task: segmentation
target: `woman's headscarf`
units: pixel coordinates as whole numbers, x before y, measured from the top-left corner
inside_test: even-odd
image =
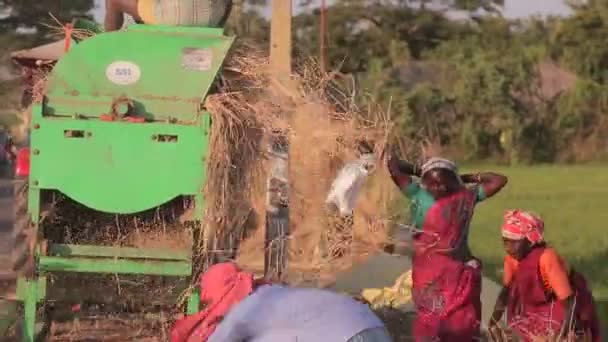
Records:
[[[226,262],[228,263],[220,263],[212,266],[200,277],[201,303],[206,305],[204,311],[183,318],[175,323],[171,333],[171,342],[203,342],[207,340],[215,330],[220,321],[229,311],[232,307],[240,302],[253,292],[255,284],[253,274],[241,271],[234,263]]]
[[[453,161],[443,158],[433,157],[428,160],[422,165],[421,172],[422,176],[429,171],[435,169],[445,169],[454,173],[458,175],[458,169],[457,165]]]
[[[421,170],[421,178],[428,172],[435,169],[443,169],[451,172],[454,174],[456,181],[460,186],[464,185],[464,184],[458,172],[459,172],[458,167],[456,163],[448,159],[435,157],[429,159],[422,165]]]
[[[504,221],[502,227],[502,236],[508,239],[517,240],[527,239],[533,244],[538,244],[544,240],[544,222],[538,215],[528,212],[520,210],[507,210],[504,215]]]

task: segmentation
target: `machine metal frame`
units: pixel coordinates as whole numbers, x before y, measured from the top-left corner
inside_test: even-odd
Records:
[[[46,298],[46,274],[56,272],[152,275],[174,277],[190,277],[192,273],[192,250],[183,251],[82,245],[57,244],[46,240],[44,224],[41,220],[41,193],[46,190],[58,191],[75,201],[100,212],[120,214],[133,214],[159,206],[179,196],[192,196],[195,204],[193,221],[200,223],[203,217],[204,201],[202,191],[206,178],[206,167],[211,119],[203,104],[234,41],[234,37],[224,36],[223,29],[146,25],[132,25],[125,31],[101,33],[73,45],[59,60],[50,75],[43,103],[33,105],[29,146],[18,153],[15,198],[14,250],[12,258],[18,279],[12,299],[15,306],[4,308],[8,317],[15,312],[18,301],[23,303],[23,341],[35,340],[38,307]],[[188,301],[187,313],[195,313],[198,309],[198,298],[195,293]]]

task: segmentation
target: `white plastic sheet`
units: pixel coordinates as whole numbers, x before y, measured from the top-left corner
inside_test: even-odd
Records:
[[[358,197],[368,175],[374,170],[375,164],[375,156],[372,154],[364,154],[359,159],[344,166],[333,181],[330,191],[325,202],[328,205],[334,204],[341,216],[352,215]]]

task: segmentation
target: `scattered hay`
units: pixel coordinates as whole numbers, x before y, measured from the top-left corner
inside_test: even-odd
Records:
[[[262,94],[266,84],[264,78],[259,77],[257,68],[265,68],[266,62],[252,46],[245,46],[236,49],[225,67],[215,93],[207,98],[206,107],[212,115],[212,127],[210,135],[210,147],[207,166],[207,179],[203,191],[205,199],[205,230],[200,252],[218,251],[214,257],[233,258],[239,242],[245,233],[244,227],[258,221],[261,208],[255,208],[253,201],[256,193],[265,191],[261,186],[257,186],[260,182],[264,168],[264,155],[262,139],[265,132],[264,115],[268,116],[272,115],[272,108],[260,108],[253,105]]]
[[[160,207],[155,208],[136,214],[122,215],[102,213],[86,207],[56,192],[44,192],[42,202],[48,205],[50,214],[42,219],[45,226],[46,237],[55,243],[76,244],[92,244],[106,246],[113,246],[183,250],[190,251],[192,244],[192,230],[179,222],[180,217],[187,209],[191,201],[187,199],[179,197]]]
[[[388,239],[389,212],[388,203],[397,193],[379,161],[378,172],[372,176],[358,204],[354,218],[347,220],[336,217],[325,208],[324,203],[332,181],[344,164],[357,158],[357,148],[362,141],[368,141],[379,156],[389,138],[390,124],[386,113],[371,105],[359,110],[356,102],[338,83],[334,75],[321,74],[313,63],[303,64],[287,85],[276,81],[269,73],[267,58],[254,49],[240,46],[230,58],[218,93],[207,98],[207,107],[212,113],[214,125],[211,138],[211,151],[205,195],[207,199],[206,227],[214,236],[211,250],[226,249],[220,246],[228,246],[230,256],[235,256],[238,262],[247,268],[257,270],[264,266],[264,232],[266,172],[269,168],[267,143],[276,132],[283,132],[289,139],[289,170],[290,212],[289,260],[291,268],[314,274],[320,278],[330,277],[335,271],[348,267],[356,260],[382,248]],[[239,82],[230,82],[225,75],[237,71]]]
[[[102,316],[93,314],[77,318],[68,322],[52,322],[49,340],[54,342],[67,341],[73,342],[78,341],[141,341],[154,342],[167,341],[169,338],[168,334],[172,323],[171,317],[160,312],[156,314],[123,315],[125,314],[105,315]]]

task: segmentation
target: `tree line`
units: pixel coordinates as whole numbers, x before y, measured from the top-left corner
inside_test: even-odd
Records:
[[[608,157],[608,46],[603,43],[608,35],[608,4],[601,1],[570,1],[574,14],[568,17],[529,18],[518,20],[506,20],[489,1],[453,1],[450,8],[470,11],[466,20],[450,20],[443,9],[409,1],[386,1],[336,0],[327,9],[326,52],[328,68],[353,77],[358,85],[361,102],[372,100],[389,106],[402,135],[414,140],[429,140],[463,160],[492,160],[511,164],[532,163],[597,161]],[[301,56],[319,56],[319,30],[320,12],[298,14],[294,19],[294,54]],[[250,10],[235,29],[240,35],[253,37],[266,43],[268,24]]]
[[[401,135],[414,140],[429,140],[463,160],[490,160],[508,163],[573,162],[600,160],[608,157],[608,67],[608,4],[602,0],[570,1],[573,11],[572,16],[508,20],[499,15],[502,1],[482,0],[433,1],[429,0],[329,0],[326,13],[327,29],[325,33],[327,68],[349,76],[357,83],[359,102],[374,101],[389,106]],[[48,21],[48,12],[65,21],[74,16],[90,16],[93,0],[47,1],[0,0],[0,12],[9,13],[0,19],[0,41],[15,41],[15,46],[48,38],[47,29],[41,24]],[[236,0],[227,31],[269,45],[269,21],[260,15],[259,6],[270,4],[264,0]],[[320,11],[297,13],[293,22],[294,55],[304,57],[319,57]],[[27,37],[14,38],[19,27],[36,27],[36,31]],[[465,19],[453,20],[448,15],[454,8],[468,13]]]

